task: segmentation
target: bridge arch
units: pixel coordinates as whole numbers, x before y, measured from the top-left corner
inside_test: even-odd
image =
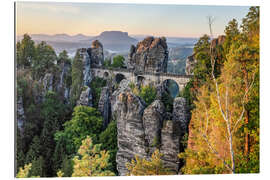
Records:
[[[136,78],[137,84],[140,86],[145,84],[145,82],[146,78],[144,76],[138,75]]]
[[[107,79],[109,76],[109,72],[105,71],[103,74],[103,78]]]
[[[178,83],[176,83],[178,82],[172,79],[165,79],[162,83],[164,87],[166,87],[168,90],[171,96],[174,98],[178,96],[180,92],[180,88]]]
[[[126,79],[125,75],[124,75],[121,73],[117,73],[115,76],[115,80],[118,84],[124,79]]]

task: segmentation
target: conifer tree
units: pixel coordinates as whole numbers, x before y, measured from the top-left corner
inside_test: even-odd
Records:
[[[109,152],[103,151],[101,151],[101,146],[100,144],[94,145],[91,138],[88,135],[87,138],[82,141],[82,145],[80,147],[78,151],[79,156],[75,156],[73,160],[74,162],[74,170],[72,176],[73,177],[95,176],[112,176],[116,175],[112,172],[113,171],[107,170],[107,168],[109,164]]]

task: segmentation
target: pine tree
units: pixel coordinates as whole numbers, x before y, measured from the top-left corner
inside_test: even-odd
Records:
[[[16,45],[16,54],[17,66],[23,68],[30,67],[33,62],[34,59],[36,54],[35,49],[36,51],[35,47],[34,42],[28,34],[24,34],[23,38],[20,43],[19,41]]]
[[[151,158],[149,161],[145,159],[142,159],[137,156],[135,156],[135,161],[134,159],[129,163],[126,164],[126,166],[129,172],[128,175],[142,176],[145,175],[173,175],[174,173],[169,169],[164,167],[161,157],[164,155],[160,153],[159,150],[155,150],[151,157]]]
[[[113,171],[107,170],[107,168],[109,164],[109,152],[103,151],[101,151],[101,146],[100,144],[94,145],[91,138],[88,135],[86,139],[82,141],[82,145],[80,147],[78,151],[79,156],[75,156],[73,160],[74,162],[74,168],[72,176],[73,177],[95,176],[112,176],[116,175],[112,172]]]

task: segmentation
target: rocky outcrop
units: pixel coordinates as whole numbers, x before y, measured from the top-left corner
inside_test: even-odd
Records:
[[[105,129],[107,127],[110,122],[111,114],[111,108],[110,95],[110,91],[109,87],[105,86],[107,87],[103,87],[101,92],[99,101],[98,105],[98,109],[101,113],[103,117],[103,128]]]
[[[128,61],[127,65],[129,70],[130,69],[135,70],[135,72],[167,72],[168,53],[166,40],[163,36],[162,38],[147,37],[142,41],[138,43],[136,47],[132,45],[128,56]]]
[[[178,97],[174,99],[172,119],[175,124],[177,124],[177,129],[176,127],[175,132],[178,131],[177,134],[183,135],[187,132],[189,120],[189,111],[187,103],[185,98],[179,97]],[[179,127],[181,128],[178,128]]]
[[[117,97],[117,101],[114,105],[114,115],[117,120],[118,147],[117,156],[116,154],[117,169],[120,175],[126,175],[128,171],[125,165],[133,159],[135,155],[137,155],[142,158],[147,158],[147,145],[145,139],[145,135],[142,118],[143,114],[143,111],[145,107],[145,103],[137,96],[133,94],[130,90],[125,91],[121,91]]]
[[[181,164],[177,155],[183,151],[181,144],[181,140],[187,129],[188,121],[186,102],[184,98],[176,98],[173,107],[173,113],[166,112],[164,105],[160,100],[156,100],[146,108],[145,102],[137,96],[133,94],[129,86],[129,80],[122,80],[118,89],[111,95],[117,98],[112,103],[113,107],[112,110],[114,118],[117,120],[118,146],[118,150],[116,158],[118,171],[120,175],[126,175],[127,171],[125,164],[133,159],[137,155],[142,158],[149,159],[156,148],[159,149],[164,155],[162,159],[165,166],[175,171],[177,175]]]
[[[164,155],[162,158],[165,166],[175,171],[175,173],[178,173],[180,166],[180,161],[177,155],[184,150],[182,147],[181,140],[183,136],[187,131],[188,125],[188,114],[186,101],[184,98],[178,97],[176,98],[175,98],[173,107],[172,120],[168,120],[166,118],[163,123],[163,127],[161,131],[161,146],[160,150]]]
[[[118,89],[115,90],[112,94],[111,98],[111,102],[112,112],[114,112],[117,110],[115,109],[116,107],[115,105],[118,99],[118,97],[120,94],[120,93],[128,91],[132,91],[131,90],[129,86],[130,82],[131,81],[124,79],[120,82]]]
[[[191,54],[193,55],[187,57],[186,64],[186,66],[185,71],[186,75],[193,75],[193,70],[197,62],[195,58],[195,54]]]
[[[64,98],[64,102],[69,103],[70,101],[70,93],[72,80],[71,77],[71,66],[70,62],[61,62],[59,65],[60,69],[59,82],[57,84],[57,89],[56,91],[60,93],[63,97]]]
[[[52,91],[53,89],[53,77],[54,77],[52,73],[46,73],[42,81],[43,83],[43,90],[45,94],[47,91]]]
[[[87,51],[89,55],[91,60],[91,64],[94,66],[100,66],[104,64],[104,58],[103,49],[103,45],[97,40],[96,40],[92,42],[92,44],[91,48],[88,48]]]
[[[23,124],[25,120],[25,116],[23,104],[23,100],[22,96],[19,96],[17,100],[17,122],[19,130],[23,131]]]
[[[77,100],[77,105],[89,106],[91,107],[93,106],[92,101],[93,99],[91,91],[91,88],[87,86],[85,86],[80,95],[80,97],[78,101]]]
[[[144,110],[143,119],[143,126],[145,131],[145,135],[146,141],[148,145],[149,149],[148,156],[150,157],[153,152],[154,152],[156,148],[159,148],[160,144],[161,136],[160,138],[161,129],[163,121],[163,115],[165,111],[165,108],[163,104],[160,100],[156,100]]]
[[[78,49],[77,53],[79,53],[79,56],[83,63],[83,70],[82,68],[83,74],[83,85],[84,87],[82,92],[81,93],[79,100],[77,101],[77,105],[81,105],[92,106],[93,102],[92,101],[92,96],[90,84],[92,80],[91,67],[94,66],[100,66],[102,65],[104,60],[103,51],[103,47],[101,43],[97,40],[93,41],[91,48],[86,49],[84,48]]]
[[[219,37],[217,38],[212,39],[211,44],[210,43],[211,48],[215,48],[219,45],[222,45],[225,41],[226,36],[224,35],[219,35],[221,36],[217,36]]]
[[[197,62],[196,58],[195,60],[195,55],[197,54],[193,53],[192,55],[187,57],[186,64],[186,66],[185,71],[186,75],[193,75],[193,70]],[[216,51],[216,47],[223,44],[225,41],[226,36],[222,35],[219,35],[221,36],[217,36],[219,37],[217,38],[212,39],[211,44],[210,42],[210,46],[213,50],[214,53]]]

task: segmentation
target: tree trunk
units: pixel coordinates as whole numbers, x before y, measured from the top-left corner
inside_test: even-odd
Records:
[[[249,152],[249,142],[250,140],[248,128],[249,118],[249,110],[246,109],[245,116],[245,140],[244,155],[247,156],[248,156]],[[244,71],[245,85],[245,92],[248,91],[249,86],[248,83],[248,73],[246,68],[244,67]],[[248,93],[245,100],[247,103],[248,99]],[[245,62],[244,65],[245,66]]]

